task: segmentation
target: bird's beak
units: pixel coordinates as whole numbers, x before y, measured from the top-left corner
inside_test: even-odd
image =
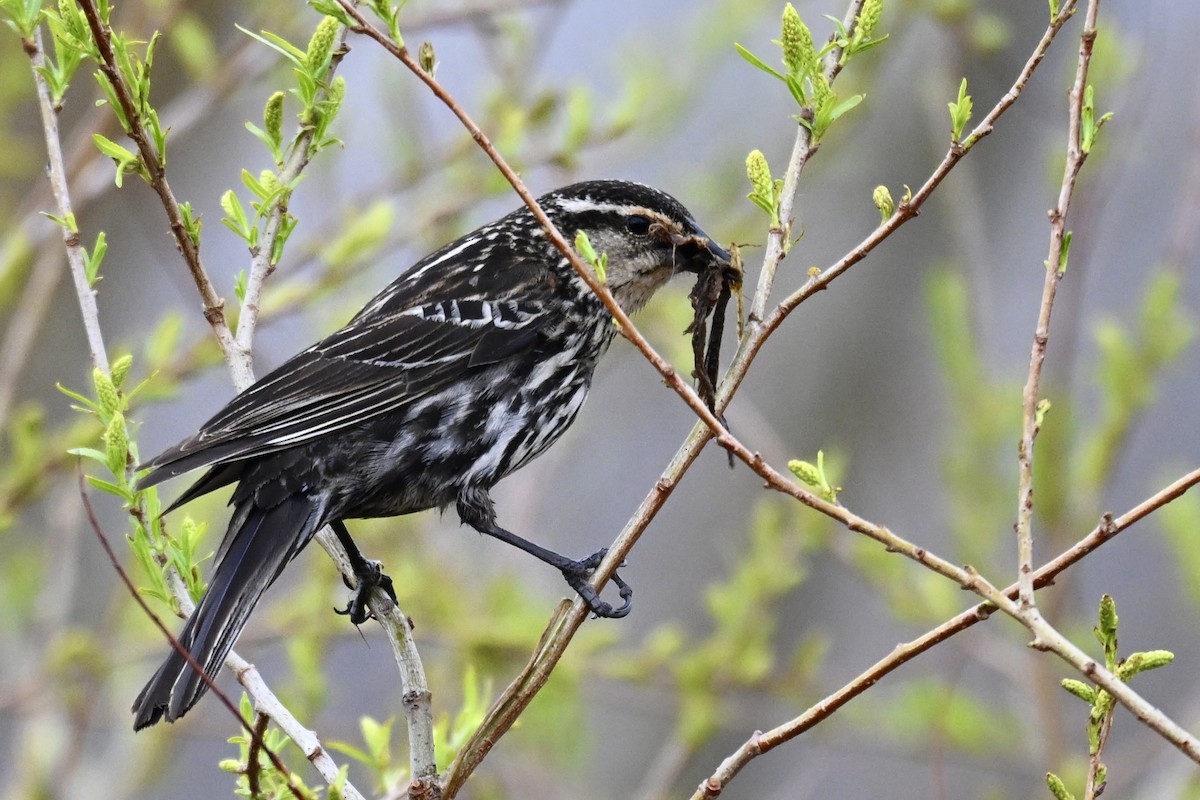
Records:
[[[679,257],[677,265],[680,270],[699,273],[711,268],[714,262],[723,267],[728,267],[731,263],[731,254],[698,227],[694,227],[691,235],[672,234],[672,242]]]

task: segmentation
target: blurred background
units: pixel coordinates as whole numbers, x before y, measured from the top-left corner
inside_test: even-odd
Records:
[[[1069,24],[1017,104],[953,172],[916,218],[835,284],[800,307],[765,347],[727,413],[733,432],[774,465],[824,451],[849,509],[1003,585],[1015,578],[1016,432],[1066,136],[1066,94],[1074,74],[1081,18]],[[710,447],[684,479],[622,570],[637,596],[629,619],[588,622],[543,693],[475,775],[464,796],[480,798],[684,798],[754,731],[782,724],[908,640],[973,604],[956,586],[762,488],[760,480]],[[0,39],[0,553],[0,797],[93,798],[229,796],[237,781],[216,762],[239,757],[228,712],[209,697],[179,723],[133,734],[128,707],[168,647],[121,587],[84,519],[69,447],[99,446],[99,429],[54,384],[89,394],[91,365],[53,211],[30,65],[15,33]],[[1075,236],[1054,316],[1042,394],[1054,403],[1037,449],[1036,561],[1046,561],[1087,533],[1105,511],[1122,512],[1197,464],[1196,316],[1200,181],[1198,5],[1161,0],[1104,2],[1092,76],[1098,112],[1115,112],[1083,174],[1068,224]],[[795,136],[794,104],[783,86],[739,58],[734,41],[777,65],[781,3],[773,1],[409,0],[399,19],[408,44],[433,43],[439,76],[539,194],[580,178],[641,180],[676,195],[716,239],[744,244],[748,288],[756,281],[768,219],[746,199],[745,154],[757,147],[781,175]],[[1045,797],[1048,770],[1082,793],[1088,707],[1058,688],[1067,667],[1027,648],[1025,630],[997,616],[906,665],[816,729],[750,764],[724,798],[891,797],[974,798]],[[330,131],[344,143],[320,153],[290,202],[299,223],[270,285],[254,352],[259,375],[337,326],[425,252],[518,206],[518,201],[450,113],[374,42],[351,36],[343,110]],[[966,76],[978,119],[1007,91],[1046,26],[1046,3],[889,0],[879,31],[889,40],[854,60],[834,88],[866,99],[836,124],[804,173],[796,204],[797,243],[778,273],[776,302],[862,240],[879,221],[871,190],[921,185],[949,147],[948,104]],[[105,230],[109,248],[97,294],[109,354],[133,353],[131,384],[150,378],[129,412],[145,458],[191,433],[234,393],[155,195],[134,176],[118,191],[90,136],[122,137],[85,65],[73,80],[60,123],[83,242]],[[266,97],[295,83],[282,57],[235,29],[270,30],[304,46],[319,16],[301,4],[129,0],[114,11],[113,24],[141,40],[160,30],[151,97],[170,133],[170,184],[203,217],[203,259],[228,303],[248,251],[221,223],[221,195],[272,162],[242,122],[260,122]],[[350,526],[365,553],[383,561],[415,626],[439,718],[491,700],[521,668],[564,589],[558,574],[434,512]],[[501,524],[563,553],[583,555],[609,543],[664,469],[695,418],[632,347],[619,339],[601,367],[586,409],[561,443],[495,491]],[[1186,728],[1200,722],[1200,501],[1188,495],[1087,558],[1041,595],[1048,619],[1098,656],[1091,631],[1102,592],[1117,599],[1123,651],[1171,649],[1176,664],[1138,677],[1134,686]],[[370,624],[360,632],[329,611],[348,595],[324,553],[309,547],[265,598],[237,647],[322,742],[365,749],[362,718],[400,719],[400,690],[388,645]],[[1200,797],[1196,767],[1120,710],[1106,752],[1112,797]],[[662,292],[637,321],[656,346],[689,373],[687,282]],[[390,764],[337,752],[358,788],[383,796],[404,780],[403,718],[392,731]],[[221,494],[172,514],[208,523],[203,550],[215,549],[228,517]],[[94,495],[104,527],[137,580],[141,574],[121,540],[129,519],[112,496]],[[796,7],[821,42],[846,6],[817,0]],[[320,782],[294,750],[284,752],[313,786]],[[186,483],[163,488],[168,503]]]

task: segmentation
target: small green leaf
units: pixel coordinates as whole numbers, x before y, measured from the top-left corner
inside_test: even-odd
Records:
[[[220,205],[226,216],[222,218],[222,222],[231,230],[241,238],[249,243],[253,244],[252,240],[250,223],[243,207],[235,193],[231,190],[227,190],[220,198]]]
[[[98,235],[95,245],[90,252],[85,248],[83,252],[85,276],[89,286],[94,286],[98,279],[100,268],[107,251],[106,233],[102,231]]]
[[[1097,119],[1095,115],[1093,86],[1088,85],[1085,89],[1081,112],[1080,129],[1080,146],[1083,153],[1088,155],[1094,145],[1100,128],[1113,117],[1113,112],[1108,112]]]
[[[768,65],[740,44],[734,43],[735,48],[742,58],[752,65],[766,73],[771,75],[782,81],[785,80],[784,75]]]
[[[952,129],[952,141],[956,143],[961,142],[963,131],[973,112],[973,100],[967,93],[967,80],[965,76],[961,81],[956,102],[948,103],[950,113]]]
[[[235,294],[240,305],[244,303],[247,289],[247,274],[245,269],[238,271],[235,277]]]
[[[874,203],[881,215],[881,224],[886,223],[891,217],[895,210],[894,202],[886,185],[880,185],[875,188],[872,197]]]
[[[606,283],[607,254],[597,254],[587,235],[584,231],[580,230],[576,232],[575,245],[578,252],[594,269],[598,281],[602,284]]]
[[[70,454],[96,461],[102,464],[106,463],[107,458],[105,453],[94,448],[82,447],[77,448],[71,448],[66,451]]]
[[[235,27],[243,33],[264,44],[282,55],[294,64],[297,68],[304,69],[305,65],[306,53],[278,35],[265,31],[260,35],[252,32],[235,23]]]

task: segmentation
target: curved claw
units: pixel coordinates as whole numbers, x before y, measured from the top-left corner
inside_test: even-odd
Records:
[[[607,549],[603,549],[561,571],[569,586],[585,601],[595,618],[605,618],[616,619],[625,617],[631,611],[633,590],[615,571],[611,579],[618,588],[620,596],[624,602],[621,606],[615,608],[609,603],[601,599],[595,589],[586,580],[607,554]]]
[[[345,609],[334,608],[335,613],[349,617],[353,625],[361,625],[374,616],[369,607],[369,598],[372,590],[377,587],[383,590],[394,604],[398,604],[392,579],[382,571],[382,565],[379,561],[367,560],[365,563],[367,570],[357,576],[357,584]]]

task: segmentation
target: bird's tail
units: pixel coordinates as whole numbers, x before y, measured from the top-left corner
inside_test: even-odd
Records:
[[[261,595],[310,539],[324,521],[316,499],[296,494],[269,508],[259,508],[251,496],[237,506],[218,557],[218,563],[210,585],[179,636],[180,642],[209,676],[215,677]],[[153,725],[162,718],[172,722],[185,714],[207,691],[207,684],[177,650],[172,651],[138,696],[133,707],[135,731]]]

